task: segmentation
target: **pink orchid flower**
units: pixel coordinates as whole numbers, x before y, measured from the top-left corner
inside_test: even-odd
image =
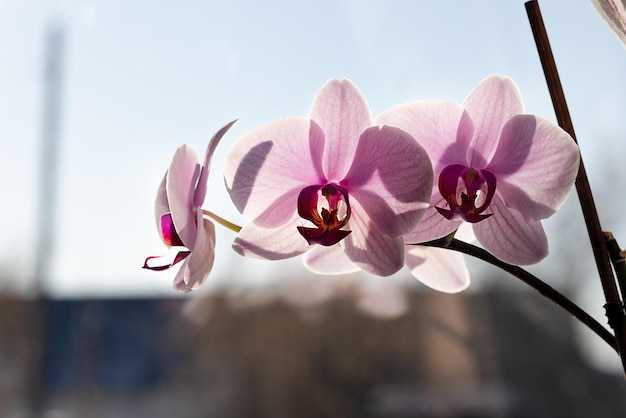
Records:
[[[282,118],[258,127],[240,138],[227,154],[225,180],[235,206],[250,220],[241,230],[233,244],[235,250],[245,256],[262,259],[284,259],[315,249],[307,263],[311,268],[330,273],[339,273],[355,265],[373,274],[384,276],[398,271],[404,264],[404,235],[414,229],[428,206],[432,184],[432,169],[427,153],[409,134],[395,127],[373,126],[370,110],[361,92],[348,80],[331,80],[320,90],[313,103],[309,118]]]
[[[523,114],[523,103],[517,87],[511,79],[492,75],[484,80],[469,94],[463,106],[449,102],[421,101],[400,105],[381,114],[377,122],[399,127],[409,133],[426,148],[433,162],[436,183],[433,189],[429,210],[416,229],[405,237],[407,242],[418,243],[446,236],[465,222],[471,223],[477,240],[496,257],[511,264],[524,265],[536,263],[548,254],[547,240],[540,221],[555,213],[569,194],[577,174],[579,163],[579,151],[571,137],[557,125],[533,115]]]
[[[592,4],[605,22],[617,36],[624,46],[626,47],[626,0],[591,0]]]
[[[169,167],[158,189],[155,204],[155,213],[158,229],[164,243],[169,247],[187,247],[178,252],[171,263],[158,266],[150,266],[148,261],[162,257],[154,256],[146,258],[143,268],[158,271],[168,269],[183,260],[181,267],[174,280],[175,290],[186,292],[196,289],[206,280],[214,264],[215,232],[214,223],[205,218],[201,207],[206,196],[208,175],[212,156],[220,140],[235,122],[233,121],[223,127],[210,139],[202,165],[195,149],[188,145],[182,145],[176,151]]]

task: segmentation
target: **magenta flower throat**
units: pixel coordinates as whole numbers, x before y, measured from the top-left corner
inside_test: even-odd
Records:
[[[309,244],[318,244],[326,246],[330,246],[336,244],[348,235],[351,231],[342,229],[349,220],[351,211],[347,191],[340,186],[331,183],[324,186],[310,186],[303,189],[300,193],[298,199],[298,214],[303,218],[312,222],[317,228],[298,226],[297,228],[301,235],[306,239]],[[328,207],[323,206],[324,199]]]
[[[447,166],[441,171],[438,184],[441,195],[448,204],[450,209],[446,209],[441,207],[436,207],[437,211],[448,220],[453,220],[459,218],[467,222],[476,223],[488,218],[492,213],[482,214],[488,208],[495,193],[496,187],[496,177],[489,170],[481,169],[477,170],[460,164],[452,164]]]

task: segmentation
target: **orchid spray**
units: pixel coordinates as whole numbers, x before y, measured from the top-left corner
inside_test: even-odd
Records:
[[[626,372],[626,326],[623,297],[626,292],[626,253],[620,249],[612,235],[602,231],[537,2],[529,1],[526,8],[557,117],[558,126],[541,117],[524,113],[520,91],[510,78],[492,74],[474,88],[462,104],[432,100],[399,104],[372,118],[366,99],[354,83],[346,79],[328,81],[315,96],[308,116],[277,119],[250,130],[233,143],[226,157],[224,181],[235,207],[248,219],[241,228],[202,208],[210,162],[217,144],[234,122],[225,125],[209,143],[203,164],[191,146],[180,146],[158,190],[156,204],[157,227],[165,245],[178,248],[172,262],[154,266],[154,257],[148,257],[144,267],[160,271],[183,262],[173,284],[180,292],[196,289],[206,280],[214,261],[215,233],[212,219],[237,233],[232,248],[242,256],[273,261],[303,255],[304,266],[317,274],[341,274],[361,270],[379,276],[389,276],[407,265],[416,278],[435,290],[452,293],[468,288],[470,279],[462,254],[479,258],[512,274],[572,314],[618,352]],[[605,294],[608,320],[614,334],[559,292],[519,266],[540,262],[549,251],[541,221],[558,211],[575,184]],[[623,2],[591,0],[622,41],[626,38],[626,13]],[[475,238],[481,246],[470,244]]]

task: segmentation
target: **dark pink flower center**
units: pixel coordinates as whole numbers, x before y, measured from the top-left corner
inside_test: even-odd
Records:
[[[162,238],[166,245],[171,246],[184,246],[182,240],[176,230],[172,218],[171,213],[165,213],[161,218],[160,224],[161,230],[161,234]]]
[[[473,223],[480,222],[493,214],[482,214],[488,207],[494,195],[496,188],[496,177],[489,170],[479,169],[479,170],[459,164],[452,164],[445,167],[440,174],[438,184],[441,195],[447,202],[449,209],[436,207],[439,213],[447,219],[452,220],[460,217],[465,221]]]
[[[298,198],[298,214],[303,218],[313,223],[316,228],[302,227],[298,227],[298,231],[306,239],[309,244],[318,244],[326,246],[330,246],[335,244],[352,232],[340,229],[345,226],[349,219],[351,211],[347,191],[343,188],[333,183],[323,185],[308,186],[301,191]]]
[[[176,230],[170,212],[161,216],[160,226],[162,239],[167,246],[184,246],[182,240]],[[143,268],[158,271],[165,270],[173,266],[183,260],[192,253],[190,251],[186,250],[178,252],[172,262],[163,265],[149,266],[148,263],[150,260],[163,258],[159,256],[151,256],[146,258]]]

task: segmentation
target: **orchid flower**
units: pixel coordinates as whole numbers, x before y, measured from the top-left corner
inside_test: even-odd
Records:
[[[614,32],[625,47],[626,47],[626,0],[591,0],[592,4],[606,23]]]
[[[206,280],[214,264],[215,230],[213,222],[205,218],[201,207],[206,196],[208,175],[212,156],[220,140],[236,121],[232,121],[220,129],[211,139],[208,145],[203,163],[201,164],[198,154],[194,148],[186,144],[181,146],[176,150],[171,163],[158,189],[155,204],[155,215],[159,232],[162,240],[169,247],[187,247],[178,252],[171,263],[157,266],[150,266],[148,261],[162,257],[154,256],[148,257],[145,261],[143,268],[159,271],[168,269],[182,261],[182,265],[174,280],[174,288],[182,293],[196,289]]]
[[[250,220],[242,229],[233,243],[233,248],[242,255],[262,259],[285,259],[313,250],[306,262],[312,269],[329,273],[341,273],[355,266],[376,275],[386,276],[397,272],[404,264],[404,235],[413,230],[427,209],[432,187],[432,167],[426,152],[409,134],[395,127],[372,125],[371,113],[364,97],[350,80],[331,80],[321,88],[314,101],[308,118],[283,118],[265,124],[240,137],[226,156],[225,181],[236,208]]]
[[[398,127],[408,132],[426,148],[433,162],[436,184],[433,189],[429,210],[416,229],[405,237],[407,242],[418,243],[443,237],[455,230],[464,222],[471,223],[477,239],[485,249],[501,260],[516,265],[534,264],[544,258],[548,252],[547,239],[540,221],[552,215],[563,203],[572,188],[579,166],[579,151],[571,137],[557,125],[533,115],[523,114],[523,103],[517,87],[511,79],[492,75],[484,80],[469,94],[463,106],[454,103],[434,101],[418,101],[397,106],[381,114],[376,121]]]

